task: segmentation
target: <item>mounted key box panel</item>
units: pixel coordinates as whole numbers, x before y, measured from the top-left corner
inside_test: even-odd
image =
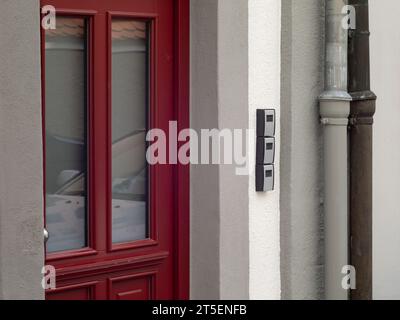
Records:
[[[274,163],[275,153],[275,138],[269,137],[257,137],[257,164],[272,164]]]
[[[275,174],[274,169],[274,165],[257,165],[256,168],[256,192],[266,192],[273,191],[274,189],[274,178]]]
[[[275,147],[276,114],[274,109],[257,109],[257,134],[256,157],[256,192],[266,192],[274,190],[274,175]]]
[[[273,137],[275,136],[276,124],[276,117],[275,110],[273,109],[258,109],[257,112],[257,137]]]

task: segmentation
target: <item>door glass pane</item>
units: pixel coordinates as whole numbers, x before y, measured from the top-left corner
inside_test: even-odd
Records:
[[[50,237],[47,243],[47,252],[56,252],[83,248],[87,246],[87,131],[86,67],[87,55],[87,33],[86,22],[84,18],[57,17],[57,28],[53,30],[47,30],[45,36],[45,118],[46,144],[45,148],[46,178],[46,226]]]
[[[112,235],[113,243],[121,243],[144,239],[148,238],[147,193],[147,164],[145,156],[146,149],[147,111],[148,81],[147,76],[148,62],[148,40],[147,23],[128,19],[112,19],[112,26],[112,225]]]

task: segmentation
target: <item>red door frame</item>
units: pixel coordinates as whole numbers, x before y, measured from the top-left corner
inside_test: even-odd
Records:
[[[174,280],[174,298],[181,300],[189,299],[189,222],[189,197],[190,175],[189,165],[173,164],[173,183],[175,191],[174,208],[175,215],[174,228]],[[178,131],[189,127],[189,61],[190,57],[189,46],[189,32],[190,28],[189,13],[189,6],[190,0],[173,0],[174,5],[174,108],[175,118],[178,122]],[[66,259],[76,258],[76,261],[85,261],[99,253],[92,249],[88,248],[71,252],[47,255],[46,260],[57,267],[57,279],[67,279],[81,277],[86,274],[90,274],[97,268],[101,268],[103,273],[113,265],[113,270],[126,270],[165,258],[162,253],[156,255],[148,254],[144,256],[132,257],[127,260],[128,256],[116,254],[117,261],[113,259],[112,263],[88,263],[86,269],[79,268],[67,262]],[[94,155],[99,151],[92,148],[100,141],[109,141],[109,132],[103,130],[102,136],[96,138],[98,142],[89,141],[89,177],[96,173],[96,170],[104,170],[110,163],[94,163]],[[107,108],[105,98],[108,102],[109,96],[95,97],[93,93],[93,80],[95,75],[92,67],[88,72],[89,89],[88,93],[89,99],[88,111],[90,117],[95,117],[93,104]],[[42,28],[42,88],[43,146],[45,149],[45,85],[44,32]],[[110,236],[106,226],[99,224],[94,215],[89,214],[89,224],[92,230],[101,230],[106,231],[108,240],[108,249],[118,250],[123,249],[130,249],[123,247],[114,249],[110,247]],[[68,15],[92,17],[89,21],[93,23],[96,11],[88,8],[83,10],[62,10],[57,12]],[[104,37],[95,33],[89,44],[90,59],[96,59],[96,46],[104,46]],[[101,189],[98,195],[94,182],[89,178],[89,187],[96,196],[107,198],[108,194],[104,194],[105,187]],[[104,234],[92,233],[91,243],[96,243]],[[42,5],[50,4],[55,1],[62,4],[62,0],[41,0]],[[133,249],[139,246],[150,246],[156,243],[144,242],[136,244]],[[90,287],[97,281],[90,281],[81,285]],[[89,206],[95,204],[89,197]],[[96,210],[108,210],[105,208],[96,208]],[[104,182],[108,188],[107,178]],[[91,121],[91,125],[99,121]],[[115,261],[119,267],[115,269]],[[45,169],[45,156],[43,163]],[[89,3],[96,3],[90,0]],[[95,72],[105,72],[100,70]]]

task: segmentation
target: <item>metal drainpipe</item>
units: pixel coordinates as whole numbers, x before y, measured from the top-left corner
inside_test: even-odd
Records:
[[[353,5],[356,10],[356,30],[349,30],[349,49],[348,53],[349,65],[349,92],[352,98],[350,110],[350,209],[351,247],[351,264],[356,268],[356,289],[351,291],[351,300],[372,300],[372,173],[372,159],[373,117],[375,112],[376,96],[370,89],[369,29],[368,0],[350,0],[348,5]]]
[[[347,91],[347,61],[348,31],[342,27],[342,21],[345,16],[342,12],[343,7],[348,3],[344,0],[325,0],[326,10],[326,30],[325,81],[325,90],[320,97],[320,111],[321,121],[324,127],[324,163],[325,197],[324,201],[325,211],[325,298],[329,300],[347,300],[349,296],[349,291],[342,288],[342,270],[344,266],[349,265],[349,249],[348,196],[348,126],[350,111],[350,103],[351,97]]]

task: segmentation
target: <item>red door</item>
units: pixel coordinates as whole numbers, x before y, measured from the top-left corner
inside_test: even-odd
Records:
[[[43,108],[46,226],[49,236],[46,246],[46,265],[54,266],[56,271],[56,288],[45,291],[48,299],[124,299],[135,300],[158,299],[188,299],[188,256],[189,168],[182,165],[149,165],[146,159],[147,142],[146,135],[150,129],[160,128],[168,135],[169,121],[178,121],[178,129],[188,128],[188,32],[189,0],[41,0],[41,6],[52,5],[56,10],[56,29],[42,29]]]

